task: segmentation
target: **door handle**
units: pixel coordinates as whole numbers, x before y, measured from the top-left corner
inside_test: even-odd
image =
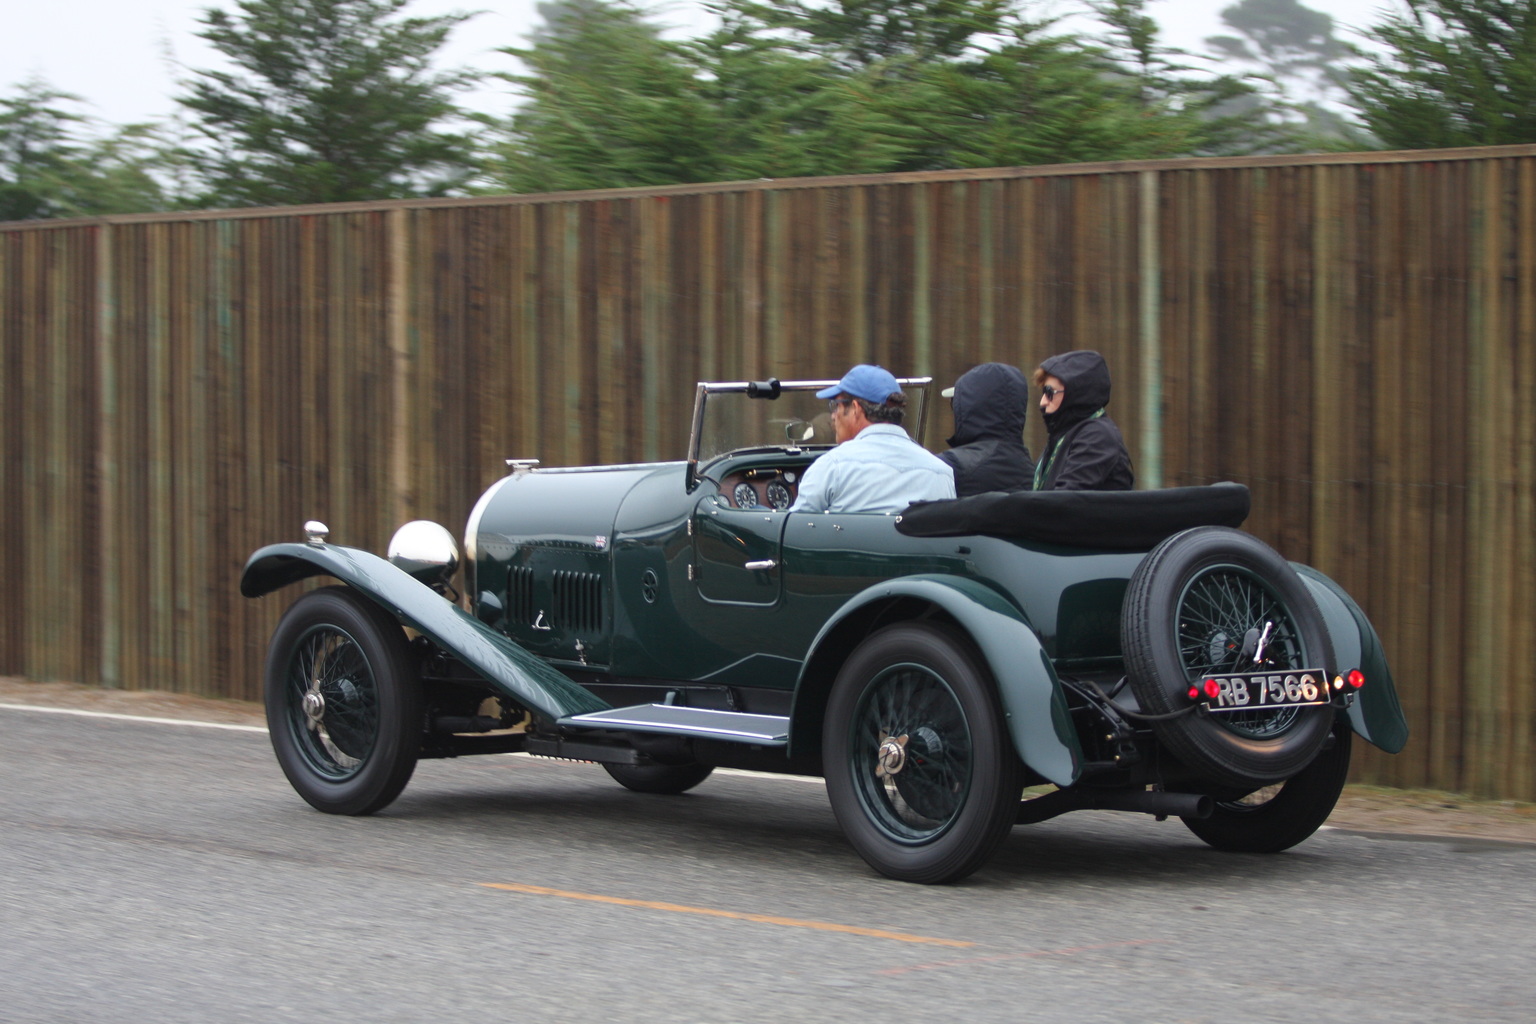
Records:
[[[771,570],[776,568],[777,564],[776,560],[772,559],[759,560],[749,561],[744,564],[744,568],[751,570]]]

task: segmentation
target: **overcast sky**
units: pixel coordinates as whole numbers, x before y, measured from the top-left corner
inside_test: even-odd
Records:
[[[173,112],[177,78],[185,74],[176,68],[214,68],[221,60],[196,35],[200,12],[211,5],[233,9],[233,2],[161,0],[17,0],[5,15],[6,32],[0,35],[0,93],[11,94],[18,83],[37,74],[57,89],[84,97],[91,114],[115,125],[165,116]],[[512,59],[493,52],[501,46],[522,45],[535,22],[535,0],[482,0],[478,3],[449,0],[416,0],[405,12],[419,17],[466,9],[485,12],[458,27],[442,52],[445,66],[466,65],[488,71],[513,71]],[[1163,42],[1194,52],[1203,52],[1202,39],[1223,31],[1218,12],[1236,0],[1152,0],[1149,11],[1163,29]],[[1370,25],[1392,0],[1315,0],[1307,5],[1329,12],[1340,27]],[[513,102],[506,86],[464,98],[464,104],[488,113],[504,114]],[[663,20],[682,28],[705,23],[701,5],[686,0],[674,0]],[[1078,8],[1068,0],[1055,0],[1054,10],[1062,14]]]

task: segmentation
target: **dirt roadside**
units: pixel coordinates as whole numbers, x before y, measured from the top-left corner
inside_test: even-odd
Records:
[[[1350,831],[1438,836],[1461,836],[1536,844],[1536,804],[1507,801],[1483,801],[1457,794],[1426,790],[1401,790],[1351,784],[1327,824]],[[0,704],[58,707],[144,717],[196,720],[227,724],[265,726],[264,714],[259,703],[205,698],[165,692],[108,690],[61,682],[40,683],[0,676]]]

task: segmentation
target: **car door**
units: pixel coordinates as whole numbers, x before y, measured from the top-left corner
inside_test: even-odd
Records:
[[[694,556],[691,570],[696,591],[706,603],[734,605],[769,606],[777,604],[781,595],[783,577],[780,550],[786,513],[762,508],[744,509],[734,507],[722,495],[712,494],[701,498],[695,506],[691,527]]]

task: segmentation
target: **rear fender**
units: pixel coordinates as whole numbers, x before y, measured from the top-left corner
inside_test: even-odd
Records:
[[[1333,643],[1336,660],[1335,671],[1342,672],[1358,667],[1366,676],[1366,685],[1358,691],[1347,713],[1352,727],[1362,738],[1388,753],[1399,753],[1406,744],[1409,732],[1379,637],[1362,610],[1341,586],[1317,570],[1298,563],[1291,564],[1309,587],[1326,621]]]
[[[1053,666],[1022,612],[992,588],[969,578],[943,575],[913,575],[874,585],[847,602],[822,628],[813,642],[798,681],[792,713],[791,754],[819,753],[822,719],[831,685],[848,654],[872,629],[940,609],[956,622],[976,645],[997,683],[1009,732],[1022,762],[1039,775],[1060,786],[1071,785],[1081,774],[1082,750]]]
[[[473,617],[385,559],[363,550],[332,544],[283,543],[256,550],[245,566],[240,585],[243,596],[255,598],[302,579],[323,575],[333,577],[364,594],[405,625],[423,635],[484,677],[493,690],[551,723],[565,716],[607,709],[609,705],[487,625]]]

